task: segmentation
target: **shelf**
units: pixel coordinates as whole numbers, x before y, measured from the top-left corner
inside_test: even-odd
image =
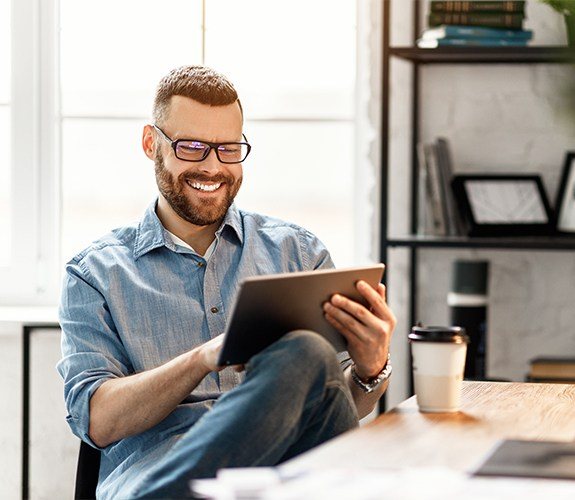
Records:
[[[409,236],[397,238],[390,238],[386,240],[386,245],[390,247],[421,248],[466,248],[475,249],[479,248],[490,249],[527,250],[547,250],[551,251],[564,250],[575,250],[575,235],[571,236],[558,236],[548,237],[544,236],[520,237],[476,237],[472,238],[468,237]]]
[[[413,47],[391,47],[388,54],[417,63],[426,64],[464,63],[468,64],[483,63],[575,63],[575,49],[564,46],[533,46],[529,47],[444,47],[433,49],[424,49]]]

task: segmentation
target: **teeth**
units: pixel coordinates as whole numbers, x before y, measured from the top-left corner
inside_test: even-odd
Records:
[[[210,185],[202,184],[198,182],[191,182],[193,183],[189,183],[193,188],[207,192],[211,192],[217,190],[221,185],[221,183],[218,183]]]

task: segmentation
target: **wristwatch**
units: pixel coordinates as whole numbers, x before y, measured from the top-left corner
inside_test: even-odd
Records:
[[[390,355],[388,351],[387,361],[383,368],[378,375],[372,378],[365,382],[359,377],[355,369],[355,362],[351,366],[351,375],[352,379],[356,385],[362,389],[366,393],[370,393],[377,389],[381,384],[389,379],[391,375],[392,371],[392,366],[390,362]]]

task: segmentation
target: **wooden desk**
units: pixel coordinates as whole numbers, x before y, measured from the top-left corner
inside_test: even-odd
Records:
[[[426,414],[418,411],[415,396],[409,399],[364,427],[351,432],[296,458],[284,465],[287,472],[348,465],[369,468],[404,469],[412,467],[444,466],[462,472],[471,472],[499,439],[513,438],[518,439],[569,441],[575,440],[575,385],[518,383],[463,382],[462,408],[459,413]]]

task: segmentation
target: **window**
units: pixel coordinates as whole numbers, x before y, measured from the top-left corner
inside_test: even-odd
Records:
[[[60,63],[62,106],[62,255],[64,262],[91,242],[114,228],[140,218],[156,192],[153,165],[144,154],[140,144],[143,125],[149,122],[155,86],[162,76],[175,66],[201,63],[202,24],[201,0],[172,0],[160,2],[156,0],[103,0],[96,2],[89,0],[60,0],[61,35],[60,40]]]
[[[252,154],[245,163],[243,185],[237,200],[239,206],[295,222],[311,230],[326,244],[338,266],[352,265],[353,260],[353,191],[355,44],[355,2],[348,0],[335,4],[329,0],[270,2],[266,0],[219,0],[207,3],[206,18],[206,63],[226,73],[238,88],[246,116],[245,133],[254,146]]]
[[[45,302],[56,303],[64,261],[114,227],[139,219],[156,194],[153,164],[145,157],[140,145],[143,124],[149,123],[155,85],[168,70],[184,64],[207,64],[226,74],[236,84],[245,112],[245,132],[254,149],[244,165],[244,182],[238,198],[238,206],[295,222],[313,231],[327,244],[338,266],[353,264],[353,208],[355,37],[355,0],[346,0],[335,7],[330,0],[275,2],[263,0],[131,0],[94,2],[86,0],[0,0],[0,23],[6,23],[12,7],[16,24],[11,31],[2,28],[0,37],[0,229],[4,235],[15,225],[28,233],[15,233],[15,254],[28,253],[17,262],[9,262],[15,273],[31,262],[24,282],[32,284],[19,294],[19,301],[37,302],[41,290]],[[13,156],[26,144],[25,116],[29,117],[28,129],[39,130],[39,137],[27,158]],[[9,258],[8,245],[0,249],[0,266]],[[10,66],[19,97],[10,94]],[[0,290],[0,301],[14,303],[13,296]],[[40,18],[39,26],[29,23],[30,15]],[[10,135],[18,148],[10,153]],[[9,53],[19,53],[16,61]],[[26,175],[31,189],[26,191]]]

